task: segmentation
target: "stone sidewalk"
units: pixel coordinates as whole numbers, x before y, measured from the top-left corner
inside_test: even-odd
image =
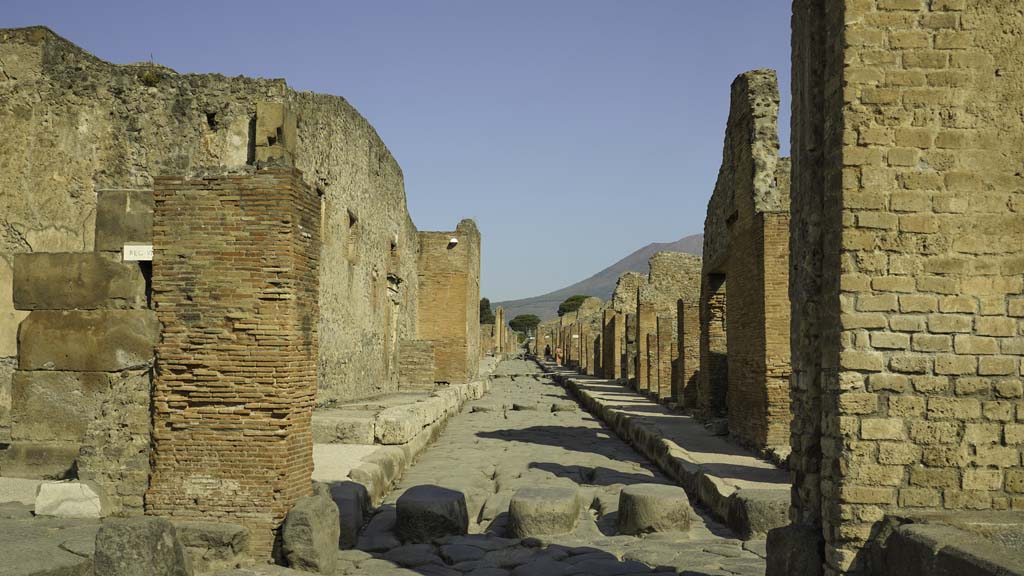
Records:
[[[541,362],[542,368],[575,394],[583,405],[654,462],[667,474],[705,505],[718,519],[743,536],[764,535],[769,529],[788,524],[788,511],[790,499],[790,473],[762,459],[725,438],[709,431],[696,419],[663,406],[614,381],[582,375],[551,363]]]
[[[491,393],[469,405],[407,471],[362,532],[356,550],[341,552],[342,575],[414,574],[456,576],[651,574],[724,575],[759,575],[764,573],[764,539],[744,541],[697,506],[693,512],[689,531],[658,533],[637,537],[617,533],[619,493],[623,487],[639,483],[671,484],[675,483],[578,405],[562,387],[556,384],[531,361],[505,361],[491,377]],[[470,520],[470,535],[404,546],[395,535],[395,502],[406,490],[419,485],[436,485],[465,493]],[[522,487],[576,486],[585,504],[575,531],[565,535],[522,539],[510,537],[508,512],[511,496]]]

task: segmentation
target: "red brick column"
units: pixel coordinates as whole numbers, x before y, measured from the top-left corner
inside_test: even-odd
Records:
[[[299,172],[287,169],[197,180],[158,178],[155,187],[153,290],[158,317],[163,325],[153,395],[153,468],[146,504],[147,513],[243,524],[250,529],[253,556],[270,558],[275,531],[296,499],[311,493],[312,445],[310,426],[317,381],[318,276],[320,205],[317,195],[303,184]]]

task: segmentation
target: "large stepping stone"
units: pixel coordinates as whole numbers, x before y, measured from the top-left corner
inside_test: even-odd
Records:
[[[340,534],[339,516],[338,507],[327,493],[322,492],[298,499],[295,505],[288,513],[281,528],[281,551],[290,568],[312,572],[330,573],[334,570]]]
[[[465,495],[457,491],[432,485],[421,485],[410,488],[397,499],[397,532],[402,540],[412,542],[429,542],[436,538],[452,535],[465,535],[468,531],[468,515]]]
[[[685,531],[689,529],[692,510],[685,490],[677,486],[643,483],[624,487],[620,493],[618,511],[618,527],[621,534],[634,535],[653,532]]]
[[[569,533],[575,529],[581,510],[581,501],[577,486],[539,486],[522,488],[516,491],[511,500],[509,507],[510,529],[514,535],[521,538]]]

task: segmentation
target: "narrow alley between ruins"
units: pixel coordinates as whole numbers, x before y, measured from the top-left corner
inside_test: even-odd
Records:
[[[366,526],[354,550],[340,552],[337,573],[355,575],[398,574],[499,576],[504,575],[557,575],[680,574],[697,575],[764,574],[764,538],[743,541],[698,506],[693,506],[687,529],[685,521],[673,530],[636,536],[620,534],[620,492],[626,487],[655,484],[683,493],[655,466],[588,413],[532,361],[508,360],[501,362],[491,377],[491,392],[453,417],[438,439],[405,474]],[[469,523],[469,535],[443,537],[428,543],[401,543],[396,522],[396,503],[409,491],[428,484],[465,494]],[[569,534],[518,538],[510,522],[510,503],[518,492],[539,489],[569,489],[578,493],[579,506]]]

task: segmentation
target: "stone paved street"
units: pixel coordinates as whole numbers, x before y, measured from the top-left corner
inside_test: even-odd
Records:
[[[371,520],[355,550],[343,552],[340,574],[401,574],[498,576],[502,575],[621,574],[764,574],[764,540],[743,542],[697,507],[688,533],[659,533],[638,537],[616,534],[619,492],[624,486],[642,483],[671,483],[651,464],[582,409],[530,361],[512,360],[501,363],[493,375],[492,391],[452,420],[443,434],[408,471]],[[404,491],[415,486],[432,484],[461,491],[466,495],[471,534],[426,544],[401,545],[395,534],[395,503]],[[543,538],[509,539],[508,504],[515,490],[525,487],[577,484],[587,506],[572,534]]]

